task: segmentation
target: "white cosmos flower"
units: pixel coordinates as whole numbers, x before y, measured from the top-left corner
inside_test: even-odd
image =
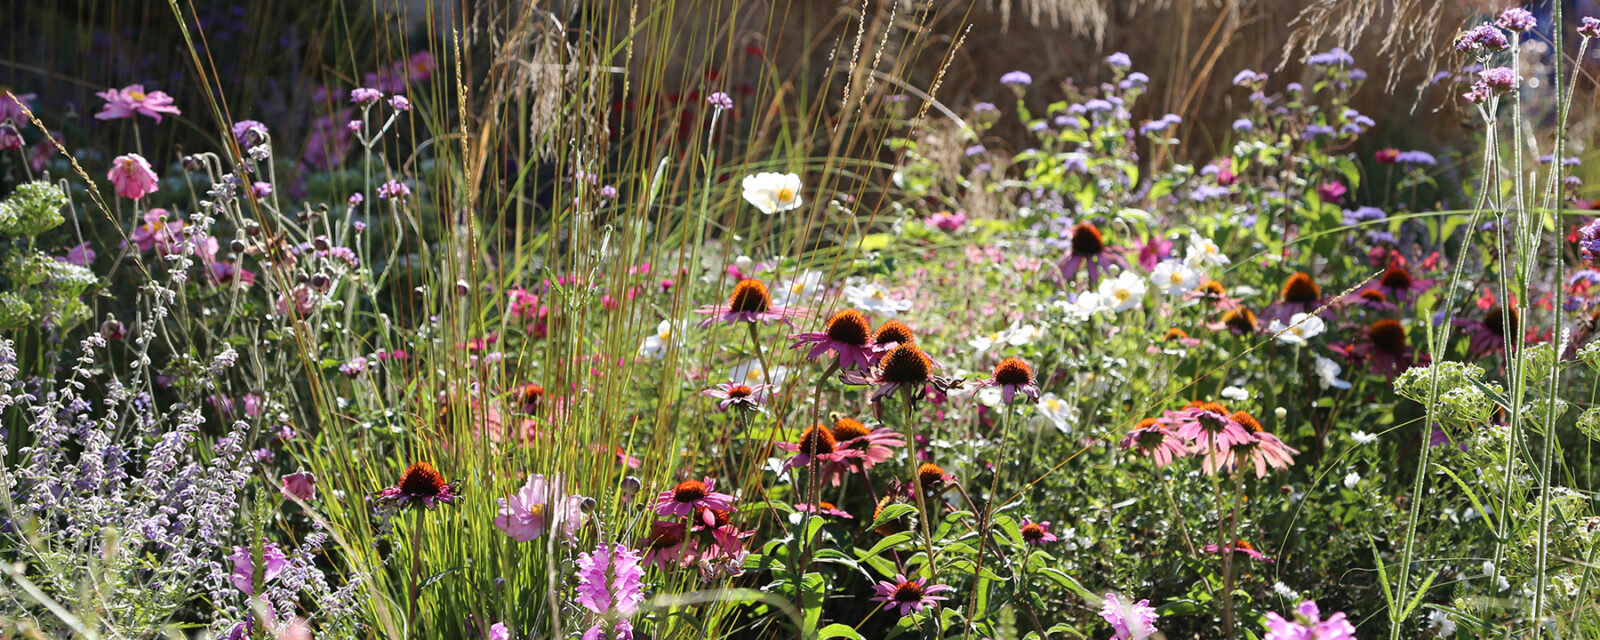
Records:
[[[826,290],[822,285],[822,272],[807,270],[798,277],[787,281],[781,286],[772,290],[771,294],[775,305],[782,307],[796,306],[805,301],[813,300]]]
[[[1267,331],[1276,335],[1279,342],[1294,345],[1304,345],[1311,338],[1321,334],[1326,330],[1325,322],[1316,315],[1304,313],[1296,313],[1291,317],[1287,326],[1276,318],[1269,324]]]
[[[1199,266],[1203,265],[1218,266],[1228,265],[1232,262],[1229,257],[1221,252],[1220,248],[1214,242],[1191,231],[1184,261],[1192,266]]]
[[[1170,296],[1180,296],[1193,290],[1201,284],[1202,277],[1199,271],[1177,260],[1167,260],[1158,264],[1151,272],[1150,279],[1157,289]]]
[[[1039,414],[1045,418],[1058,430],[1063,433],[1069,433],[1077,418],[1075,408],[1060,399],[1053,393],[1044,393],[1035,406]]]
[[[748,385],[767,384],[777,388],[783,384],[788,374],[788,368],[780,365],[773,367],[769,377],[763,370],[758,359],[750,359],[734,365],[729,371],[729,382]]]
[[[1115,278],[1103,280],[1099,288],[1099,294],[1102,302],[1106,307],[1115,312],[1120,312],[1139,306],[1142,302],[1147,289],[1144,279],[1130,271],[1123,271]]]
[[[1320,355],[1314,355],[1314,370],[1320,379],[1321,385],[1325,388],[1350,389],[1352,385],[1350,382],[1339,379],[1339,376],[1342,372],[1342,367],[1335,361]]]
[[[742,182],[743,194],[744,199],[756,207],[764,214],[772,214],[797,208],[802,205],[803,199],[800,193],[802,184],[799,175],[792,173],[785,174],[764,172],[745,177]]]
[[[864,313],[871,315],[893,316],[898,313],[910,310],[912,306],[912,302],[908,300],[890,299],[887,292],[872,283],[861,286],[848,286],[844,288],[843,293],[852,306]]]

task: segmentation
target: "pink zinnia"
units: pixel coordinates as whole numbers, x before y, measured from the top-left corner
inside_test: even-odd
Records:
[[[707,478],[703,481],[689,480],[680,483],[671,490],[659,493],[655,508],[658,515],[686,517],[693,515],[696,507],[723,510],[733,508],[732,496],[713,491],[715,480]]]
[[[926,577],[911,580],[902,574],[896,574],[893,582],[881,581],[873,587],[877,594],[870,600],[885,603],[884,608],[888,610],[898,609],[901,616],[907,616],[948,598],[937,594],[951,590],[951,586],[939,584],[928,585]]]
[[[108,102],[94,117],[101,120],[108,120],[132,117],[136,114],[142,114],[153,118],[159,123],[162,119],[162,114],[180,115],[180,111],[173,103],[173,98],[161,91],[146,91],[141,84],[132,84],[121,90],[114,88],[94,94]]]
[[[113,183],[117,195],[127,198],[137,200],[158,190],[157,184],[158,178],[148,161],[139,154],[128,154],[116,157],[107,175],[108,179]]]
[[[771,298],[766,286],[757,280],[745,279],[736,285],[727,305],[723,306],[710,306],[699,309],[696,313],[712,316],[698,325],[703,328],[719,323],[732,324],[742,322],[767,324],[776,321],[788,322],[788,318],[803,313],[803,309],[782,307],[775,304]]]

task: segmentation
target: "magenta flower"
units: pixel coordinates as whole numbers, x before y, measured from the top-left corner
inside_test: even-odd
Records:
[[[1294,620],[1288,620],[1276,613],[1266,613],[1268,632],[1264,640],[1356,640],[1355,627],[1346,620],[1346,614],[1342,612],[1336,613],[1324,620],[1320,619],[1320,612],[1315,602],[1307,600],[1299,604],[1294,615]]]
[[[904,390],[910,402],[924,398],[929,385],[941,391],[961,387],[961,381],[933,375],[935,364],[915,343],[899,343],[881,357],[876,367],[868,372],[849,371],[840,377],[845,384],[877,386],[877,390],[871,395],[871,401],[875,403],[896,391]]]
[[[1138,263],[1142,269],[1148,272],[1154,270],[1157,265],[1172,254],[1173,244],[1171,240],[1158,234],[1146,238],[1138,247]]]
[[[1071,283],[1080,269],[1087,267],[1089,284],[1097,287],[1101,270],[1109,270],[1110,265],[1114,264],[1126,269],[1128,266],[1126,260],[1117,253],[1121,248],[1107,245],[1101,232],[1093,224],[1084,222],[1077,224],[1072,230],[1069,253],[1057,264],[1062,283]]]
[[[514,496],[499,499],[500,508],[493,524],[513,539],[520,542],[526,542],[540,537],[548,530],[558,530],[569,540],[575,539],[578,529],[582,525],[581,496],[563,496],[561,488],[561,476],[555,476],[548,480],[543,475],[535,474],[529,476],[525,484]]]
[[[922,610],[948,598],[937,594],[951,590],[951,586],[939,584],[928,585],[926,577],[911,580],[902,574],[896,574],[893,582],[881,581],[873,587],[877,594],[870,601],[884,602],[884,608],[888,610],[898,609],[902,617]]]
[[[1164,467],[1176,459],[1186,456],[1190,453],[1189,449],[1176,434],[1155,418],[1146,418],[1120,442],[1124,450],[1132,449],[1153,460],[1158,467]]]
[[[714,108],[720,110],[725,110],[733,108],[733,104],[730,96],[724,92],[718,92],[713,93],[707,97],[707,102]]]
[[[26,128],[29,122],[25,108],[26,104],[35,98],[36,94],[25,94],[19,95],[6,91],[0,91],[0,122],[11,120],[20,129]]]
[[[1166,418],[1167,424],[1177,424],[1176,432],[1179,436],[1193,443],[1201,452],[1220,452],[1230,450],[1233,446],[1251,441],[1251,435],[1228,412],[1223,405],[1213,402],[1207,402],[1175,412],[1169,412]]]
[[[86,241],[70,248],[65,256],[57,257],[56,260],[62,262],[87,267],[93,262],[97,254],[90,247],[90,243]]]
[[[1480,359],[1493,354],[1504,354],[1508,346],[1514,350],[1517,346],[1515,337],[1520,330],[1518,314],[1514,308],[1508,310],[1497,305],[1488,309],[1481,319],[1472,319],[1456,318],[1452,323],[1462,329],[1469,339],[1468,356],[1473,359]],[[1514,340],[1507,341],[1508,330]]]
[[[401,182],[391,179],[378,187],[377,194],[380,199],[392,199],[403,200],[411,195],[411,191],[408,186]]]
[[[796,341],[791,348],[800,348],[811,345],[807,358],[812,360],[829,353],[835,354],[838,368],[842,370],[859,369],[870,369],[876,355],[875,347],[871,344],[872,330],[865,316],[857,310],[845,309],[836,313],[827,321],[824,331],[793,334],[788,337]]]
[[[280,490],[283,495],[304,501],[314,500],[316,493],[316,479],[314,475],[308,472],[298,472],[280,477],[281,486]]]
[[[718,399],[718,407],[720,411],[726,411],[731,408],[737,408],[749,410],[760,410],[770,393],[771,386],[763,384],[748,385],[736,383],[719,383],[716,387],[702,391],[702,395]]]
[[[1203,471],[1209,474],[1224,470],[1231,470],[1247,463],[1255,468],[1256,478],[1264,478],[1269,467],[1275,470],[1284,470],[1293,465],[1293,456],[1300,453],[1269,432],[1265,432],[1259,421],[1247,412],[1240,410],[1230,416],[1252,436],[1248,442],[1235,445],[1226,451],[1213,451],[1208,453],[1203,464]]]
[[[1036,403],[1041,394],[1031,369],[1021,358],[1009,357],[1001,361],[994,369],[991,377],[978,383],[978,387],[996,386],[1002,388],[1002,399],[1007,404],[1011,404],[1018,393]]]
[[[781,307],[773,302],[766,286],[759,281],[752,279],[743,279],[736,285],[727,305],[723,306],[709,306],[698,309],[696,313],[712,316],[699,325],[702,329],[718,323],[732,324],[742,322],[767,324],[776,321],[789,322],[788,318],[806,311],[797,307]]]
[[[1058,537],[1049,532],[1050,522],[1035,522],[1025,519],[1020,530],[1023,541],[1030,545],[1037,546],[1058,541]]]
[[[141,84],[132,84],[121,90],[114,88],[94,94],[107,102],[94,117],[100,120],[108,120],[132,117],[137,114],[149,116],[160,122],[163,114],[180,115],[180,110],[173,104],[173,100],[169,95],[159,91],[146,92]]]
[[[234,553],[227,557],[234,563],[232,582],[236,588],[248,595],[255,595],[253,580],[254,568],[251,548],[234,546]],[[289,564],[287,556],[273,543],[264,543],[262,554],[262,559],[265,566],[262,575],[262,584],[277,578]]]
[[[689,480],[679,483],[672,490],[660,492],[655,507],[657,515],[668,516],[687,517],[693,515],[696,507],[723,510],[733,508],[732,496],[713,491],[715,480],[708,478],[703,481]]]
[[[350,101],[355,104],[365,105],[374,103],[382,99],[384,95],[383,92],[377,89],[363,87],[354,89],[350,92]]]
[[[1335,181],[1321,183],[1317,188],[1317,195],[1325,202],[1337,202],[1341,201],[1348,190],[1346,186],[1339,182]]]
[[[491,626],[488,632],[488,640],[511,640],[510,632],[505,623],[501,622]]]
[[[1407,331],[1400,321],[1388,318],[1383,318],[1368,326],[1363,340],[1352,346],[1330,345],[1336,352],[1340,352],[1353,362],[1366,361],[1373,373],[1392,379],[1413,364],[1412,351],[1408,343]]]
[[[864,473],[876,465],[892,459],[896,449],[905,446],[906,442],[903,436],[894,430],[884,427],[869,429],[859,421],[846,417],[840,417],[834,423],[831,430],[837,451],[852,450],[860,453],[846,458],[843,462],[854,471]],[[839,479],[834,479],[833,485],[838,487]]]
[[[1236,540],[1230,547],[1231,552],[1242,554],[1254,560],[1266,562],[1273,562],[1273,560],[1255,549],[1251,543],[1243,540]],[[1208,553],[1218,554],[1222,553],[1219,546],[1215,544],[1209,544],[1204,546],[1202,550]]]
[[[268,131],[267,127],[262,123],[254,120],[243,120],[232,124],[231,132],[236,142],[242,147],[247,148],[255,146],[265,141]]]
[[[801,435],[797,442],[780,442],[774,445],[780,449],[794,454],[786,464],[787,468],[805,468],[810,466],[815,459],[821,467],[819,471],[837,487],[841,478],[850,470],[847,464],[850,459],[864,456],[863,450],[851,448],[839,449],[836,439],[829,428],[825,425],[817,424],[807,428]]]
[[[655,567],[663,571],[673,568],[682,561],[693,555],[693,547],[689,544],[687,527],[683,522],[659,521],[652,524],[643,560],[645,565]]]
[[[25,146],[25,142],[16,126],[10,122],[0,122],[0,151],[8,151],[21,149]]]
[[[157,184],[158,178],[148,161],[138,154],[128,154],[116,157],[107,175],[108,179],[113,183],[117,195],[127,198],[137,200],[158,190]]]
[[[834,503],[824,501],[820,501],[816,504],[804,503],[797,504],[793,506],[798,512],[830,517],[846,519],[854,519],[851,514],[838,508]]]
[[[1146,640],[1160,631],[1153,625],[1160,616],[1150,605],[1147,599],[1132,603],[1113,593],[1105,593],[1103,605],[1099,614],[1113,628],[1114,634],[1110,640]]]
[[[642,580],[644,573],[639,552],[621,545],[608,545],[601,543],[592,552],[580,554],[577,562],[579,582],[576,599],[577,604],[589,610],[598,617],[583,637],[601,638],[605,624],[609,621],[613,639],[629,640],[633,637],[630,619],[637,611],[644,598]]]

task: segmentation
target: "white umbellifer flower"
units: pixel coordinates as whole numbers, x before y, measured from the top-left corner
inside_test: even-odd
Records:
[[[1378,436],[1374,434],[1370,434],[1359,430],[1351,434],[1351,439],[1359,445],[1369,444],[1377,440]]]
[[[1054,393],[1044,393],[1036,405],[1039,415],[1044,417],[1059,431],[1063,433],[1069,433],[1072,425],[1076,420],[1076,412],[1074,408],[1060,399]]]
[[[1180,296],[1193,290],[1201,284],[1202,278],[1200,272],[1177,260],[1167,260],[1158,264],[1151,272],[1150,279],[1157,289],[1170,296]]]
[[[674,328],[669,320],[664,320],[659,323],[655,334],[646,337],[639,349],[639,355],[646,358],[657,360],[663,359],[673,336]]]
[[[1337,362],[1319,355],[1314,355],[1314,371],[1319,376],[1321,385],[1325,388],[1349,389],[1353,385],[1349,382],[1338,378],[1342,372],[1342,368]]]
[[[742,182],[743,194],[744,199],[756,207],[764,214],[772,214],[797,208],[802,205],[803,199],[800,193],[802,184],[799,175],[792,173],[785,174],[764,172],[745,177]]]
[[[1304,313],[1296,313],[1291,317],[1287,327],[1279,320],[1274,319],[1268,327],[1267,331],[1276,335],[1276,339],[1280,342],[1293,345],[1303,345],[1307,343],[1308,339],[1324,333],[1326,327],[1324,321],[1316,315]]]
[[[1123,271],[1115,278],[1103,280],[1098,291],[1103,304],[1113,311],[1120,312],[1139,306],[1142,302],[1147,289],[1144,279],[1129,271]]]
[[[1232,264],[1230,258],[1221,252],[1220,248],[1214,242],[1191,231],[1186,252],[1185,262],[1194,268],[1202,265],[1221,266]]]
[[[912,306],[912,302],[908,300],[890,299],[887,292],[878,286],[871,284],[860,286],[846,286],[842,293],[852,306],[864,313],[871,315],[893,316],[898,313],[910,310]]]
[[[1343,480],[1343,486],[1348,489],[1353,489],[1360,481],[1360,475],[1355,472],[1350,472]]]
[[[803,273],[798,277],[786,282],[781,286],[770,291],[774,304],[781,307],[797,306],[802,302],[814,299],[826,290],[822,283],[823,273],[809,270]]]
[[[775,387],[781,387],[787,377],[788,369],[782,366],[774,366],[769,377],[763,370],[759,360],[751,359],[736,364],[729,371],[729,382],[748,385],[767,384]]]

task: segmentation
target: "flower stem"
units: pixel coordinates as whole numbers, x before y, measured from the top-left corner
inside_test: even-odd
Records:
[[[417,632],[418,623],[417,619],[421,568],[421,557],[423,528],[425,511],[418,509],[416,513],[415,525],[411,539],[412,557],[410,576],[408,613],[407,617],[408,637],[414,638],[418,637]]]

